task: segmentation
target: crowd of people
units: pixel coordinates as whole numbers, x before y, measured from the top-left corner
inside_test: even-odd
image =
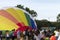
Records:
[[[52,31],[48,29],[49,30],[36,30],[32,29],[32,30],[27,29],[24,31],[19,31],[21,30],[17,31],[17,32],[15,35],[15,30],[12,30],[10,34],[8,30],[5,31],[5,35],[2,34],[2,31],[0,31],[0,40],[4,40],[2,39],[5,38],[5,40],[60,40],[60,30],[57,29],[57,30]]]

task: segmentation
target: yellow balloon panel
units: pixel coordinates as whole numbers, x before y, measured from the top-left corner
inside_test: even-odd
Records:
[[[20,14],[20,17],[23,23],[27,26],[29,26],[28,23],[28,22],[25,15],[23,11],[18,9],[15,9],[15,10],[18,14],[19,16]]]
[[[14,15],[14,19],[15,18],[20,22],[24,24],[26,25],[24,26],[29,26],[24,13],[23,11],[18,9],[9,8],[5,11],[9,12],[13,17]]]
[[[7,30],[18,29],[18,26],[14,23],[8,19],[0,15],[0,30]]]
[[[20,17],[13,8],[9,8],[4,11],[7,11],[9,13],[16,19],[20,22],[22,22],[20,18]]]

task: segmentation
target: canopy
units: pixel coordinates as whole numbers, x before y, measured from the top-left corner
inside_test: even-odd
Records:
[[[36,24],[32,17],[29,13],[24,10],[14,7],[15,8],[11,7],[13,8],[9,8],[1,9],[0,12],[0,30],[14,30],[12,29],[19,30],[25,30],[26,28],[30,28],[34,29],[38,28],[36,26]]]

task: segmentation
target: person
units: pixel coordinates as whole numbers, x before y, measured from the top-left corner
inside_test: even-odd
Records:
[[[50,38],[50,40],[56,40],[55,32],[54,34],[53,32]]]
[[[51,36],[51,31],[49,30],[46,31],[46,36],[49,37]]]
[[[27,32],[23,31],[24,39],[25,40],[26,40],[26,38],[25,33]]]
[[[56,40],[58,39],[59,34],[59,30],[57,28],[54,32],[56,37]]]
[[[59,36],[57,40],[60,40],[60,28],[59,31]]]
[[[10,40],[10,35],[8,30],[6,30],[6,32],[5,36],[6,40]]]
[[[31,34],[31,40],[34,40],[34,34],[35,32],[33,28],[30,32]]]
[[[58,38],[57,40],[60,40],[60,34]]]
[[[40,31],[38,30],[37,29],[34,35],[34,40],[41,40],[40,37]]]
[[[30,40],[30,37],[31,33],[30,35],[30,30],[28,29],[27,28],[25,32],[26,40]]]
[[[2,40],[2,31],[0,31],[0,40]]]
[[[40,34],[40,40],[45,40],[45,33],[43,32],[41,33]]]
[[[15,33],[15,29],[13,29],[11,35],[12,40],[15,40],[15,36],[16,37],[14,33]]]
[[[18,30],[17,33],[17,40],[20,40],[20,30]]]
[[[22,31],[20,33],[20,40],[24,40],[24,35]]]

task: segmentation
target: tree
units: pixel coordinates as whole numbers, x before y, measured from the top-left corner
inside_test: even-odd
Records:
[[[41,29],[41,27],[56,27],[55,25],[56,25],[55,22],[50,22],[50,21],[44,19],[44,20],[35,20],[37,24],[37,27],[38,29]],[[54,25],[55,24],[55,25]]]
[[[30,13],[33,17],[37,16],[37,15],[36,11],[32,10],[31,9]]]
[[[36,17],[37,16],[37,12],[33,10],[30,10],[28,7],[24,8],[25,7],[21,5],[17,5],[17,7],[23,9],[28,12],[33,16],[31,17]]]
[[[60,14],[58,14],[57,18],[57,22],[60,22]]]
[[[22,5],[17,5],[18,8],[24,9],[24,6]]]
[[[30,9],[27,7],[26,6],[25,10],[30,13]]]

